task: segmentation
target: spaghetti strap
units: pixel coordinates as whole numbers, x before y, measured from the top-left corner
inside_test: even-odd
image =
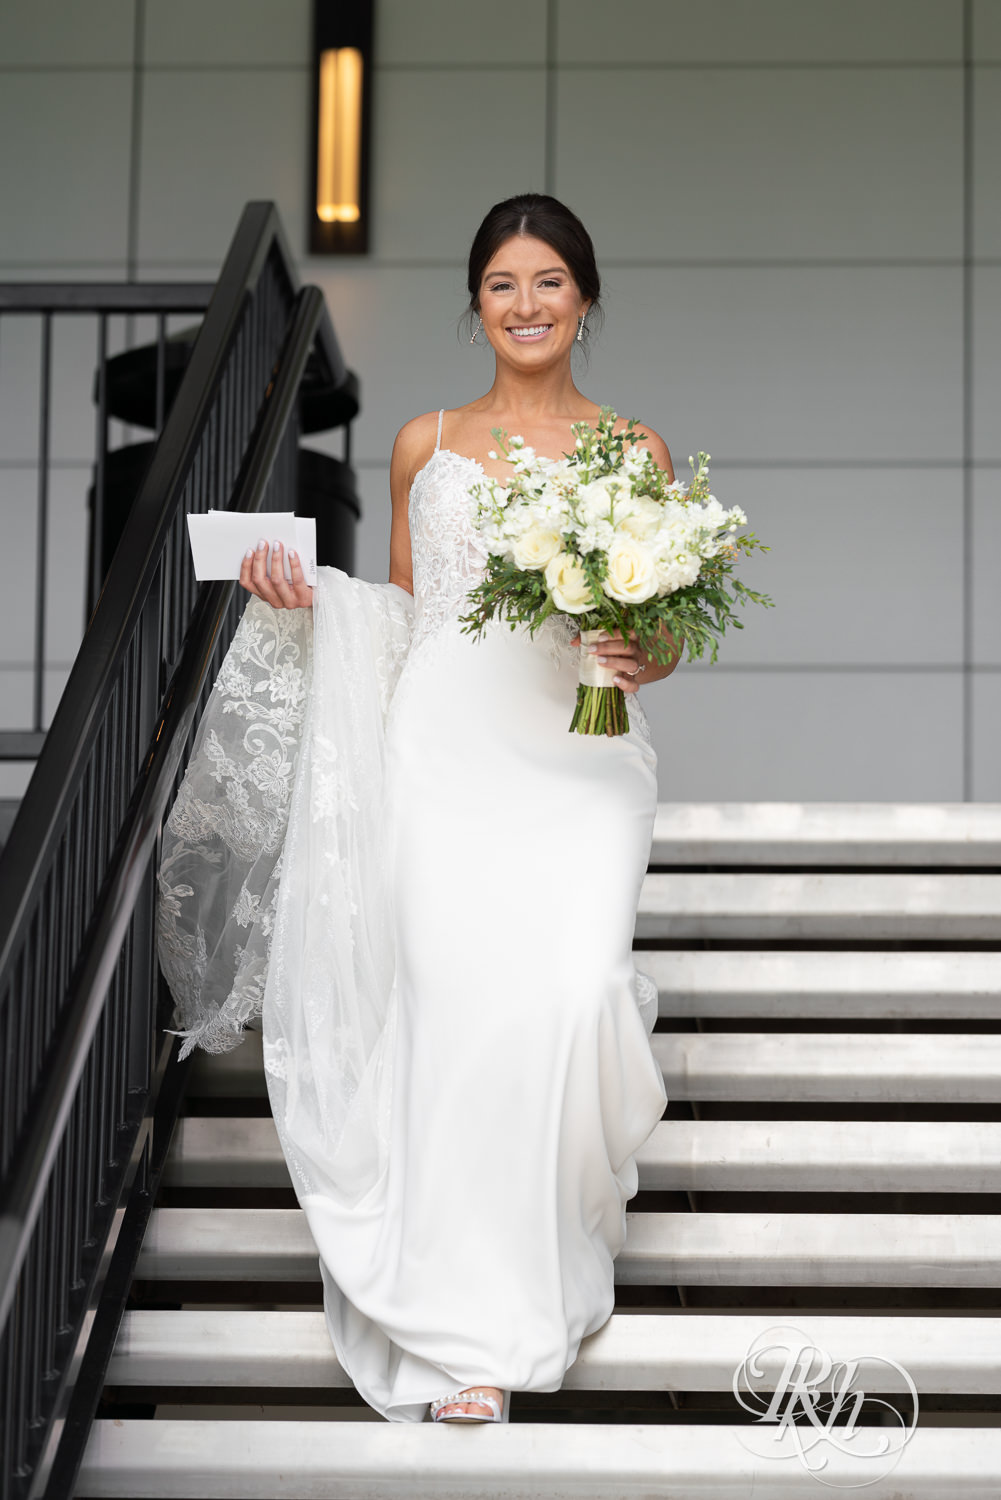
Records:
[[[439,451],[441,443],[442,429],[444,410],[443,408],[439,411],[435,451],[434,449],[435,454]]]

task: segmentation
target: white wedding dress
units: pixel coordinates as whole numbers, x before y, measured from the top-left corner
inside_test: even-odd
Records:
[[[311,611],[276,611],[252,599],[219,676],[163,839],[159,947],[186,1047],[229,1048],[263,1008],[265,1066],[276,1125],[320,1259],[327,1324],[337,1355],[365,1400],[391,1420],[422,1420],[431,1399],[472,1385],[556,1391],[584,1338],[613,1311],[613,1259],[625,1239],[625,1204],[637,1189],[635,1154],[661,1117],[667,1096],[649,1045],[657,991],[632,965],[632,933],[656,804],[655,757],[634,696],[629,734],[608,739],[568,733],[578,680],[572,622],[553,619],[534,636],[495,621],[477,641],[457,623],[485,561],[468,517],[469,487],[482,472],[474,461],[442,449],[439,445],[411,489],[414,597],[322,568]]]

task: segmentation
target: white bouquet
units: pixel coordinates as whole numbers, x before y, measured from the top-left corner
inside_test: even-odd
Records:
[[[554,611],[577,617],[583,643],[605,631],[635,638],[647,656],[666,666],[685,643],[691,660],[709,649],[716,660],[718,641],[729,624],[743,628],[732,607],[747,600],[769,605],[772,600],[747,588],[732,573],[737,556],[763,546],[752,533],[739,532],[748,519],[739,507],[724,508],[709,491],[707,454],[699,453],[690,484],[670,480],[636,440],[643,437],[633,419],[618,436],[613,432],[617,414],[603,406],[597,427],[574,424],[575,451],[558,460],[541,459],[521,438],[493,429],[498,446],[514,472],[507,485],[489,476],[471,487],[472,520],[489,553],[484,579],[468,595],[472,609],[463,618],[464,629],[477,635],[494,616],[529,626],[531,633]],[[582,733],[616,735],[628,730],[624,694],[589,656],[582,659],[576,709],[569,729]]]

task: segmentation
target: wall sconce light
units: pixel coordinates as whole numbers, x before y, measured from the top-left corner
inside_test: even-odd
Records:
[[[372,60],[373,0],[314,0],[312,72],[313,101],[312,170],[309,200],[309,250],[311,254],[365,254],[368,248],[368,195]]]

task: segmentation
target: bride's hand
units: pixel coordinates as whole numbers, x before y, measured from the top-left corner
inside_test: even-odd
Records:
[[[266,540],[260,539],[256,551],[248,551],[241,566],[239,581],[243,587],[275,608],[293,609],[312,607],[313,588],[305,583],[299,558],[294,550],[288,551],[291,580],[285,578],[281,543],[274,544],[274,571],[269,576],[269,548]]]
[[[674,652],[673,661],[665,667],[641,649],[634,635],[626,638],[618,631],[613,634],[607,634],[595,644],[584,648],[594,654],[598,663],[615,673],[615,682],[626,694],[635,693],[643,684],[658,680],[670,674],[677,664],[681,652],[672,639],[663,631]],[[571,644],[580,645],[580,634],[573,637]]]

